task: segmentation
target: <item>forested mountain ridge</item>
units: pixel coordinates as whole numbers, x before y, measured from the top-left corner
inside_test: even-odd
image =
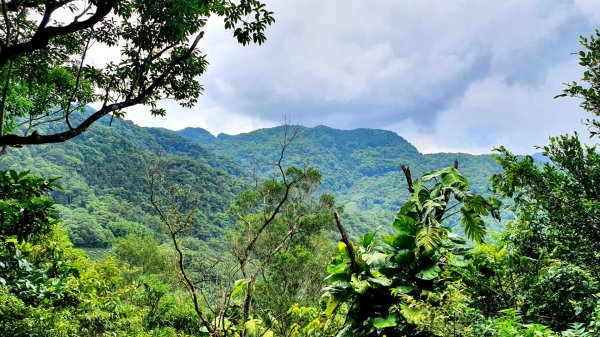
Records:
[[[235,195],[251,182],[253,172],[267,174],[280,153],[282,141],[287,129],[288,137],[296,133],[294,140],[286,151],[284,165],[314,166],[323,176],[322,192],[332,193],[344,208],[349,227],[356,234],[368,231],[389,220],[408,196],[399,164],[408,165],[416,176],[437,168],[450,165],[458,158],[461,169],[471,180],[472,189],[478,193],[486,191],[488,177],[500,169],[492,157],[463,154],[422,154],[408,141],[391,131],[370,129],[340,130],[322,126],[311,128],[299,126],[282,126],[258,130],[246,134],[212,136],[208,131],[198,128],[188,128],[176,132],[161,128],[140,127],[129,121],[106,117],[81,136],[62,144],[13,149],[8,156],[2,156],[0,165],[2,169],[30,170],[45,176],[60,176],[64,191],[54,191],[54,199],[64,205],[62,212],[66,224],[71,230],[71,238],[78,246],[107,247],[113,238],[127,233],[126,227],[133,231],[146,231],[146,227],[156,229],[160,226],[153,209],[149,206],[147,166],[157,160],[170,162],[171,178],[180,183],[193,184],[201,191],[201,211],[194,232],[196,237],[206,239],[217,236],[226,228],[231,228],[233,222],[227,211]]]
[[[161,224],[154,211],[149,204],[148,185],[148,166],[160,162],[168,167],[170,179],[179,183],[192,185],[202,191],[200,209],[194,230],[196,237],[207,239],[219,235],[223,228],[230,228],[234,223],[226,213],[230,204],[243,185],[240,178],[242,172],[232,161],[213,154],[208,150],[169,131],[155,128],[141,128],[128,121],[105,118],[79,137],[65,143],[12,149],[8,154],[0,158],[0,169],[28,170],[49,177],[61,177],[59,183],[64,189],[53,193],[54,199],[62,204],[61,214],[75,244],[80,246],[103,247],[108,246],[114,237],[123,236],[131,232],[142,235],[150,230],[161,233]]]
[[[260,171],[276,160],[286,128],[288,133],[297,132],[297,138],[291,145],[286,156],[286,162],[292,164],[311,164],[323,174],[323,190],[334,194],[339,204],[343,205],[349,220],[349,224],[358,232],[368,231],[382,223],[386,223],[408,198],[404,177],[399,164],[408,165],[415,175],[421,175],[438,168],[452,165],[455,159],[459,162],[460,170],[469,178],[472,190],[476,193],[486,193],[489,186],[488,180],[491,174],[499,172],[500,168],[493,157],[489,155],[474,155],[459,153],[422,154],[408,141],[392,131],[372,129],[341,130],[323,126],[311,128],[300,126],[281,126],[272,128],[261,129],[237,135],[220,134],[215,137],[202,128],[188,128],[178,131],[177,134],[203,145],[215,153],[235,160],[249,173],[256,168]]]

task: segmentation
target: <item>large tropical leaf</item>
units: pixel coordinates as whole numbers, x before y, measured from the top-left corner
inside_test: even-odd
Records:
[[[438,276],[441,271],[441,270],[437,264],[433,264],[427,268],[420,271],[415,275],[418,278],[425,280],[432,280],[438,277]]]
[[[394,314],[392,314],[387,317],[376,317],[373,322],[373,326],[377,329],[380,330],[389,327],[393,327],[397,325],[397,323],[398,317]]]
[[[421,248],[427,253],[431,253],[443,245],[443,241],[446,235],[446,231],[444,228],[436,227],[424,227],[416,234],[416,247]]]
[[[416,232],[418,220],[418,214],[415,212],[408,212],[407,214],[403,214],[399,213],[394,220],[393,227],[400,232],[403,232],[414,235]]]
[[[442,182],[444,186],[463,186],[468,189],[469,184],[467,179],[458,172],[458,170],[453,167],[449,167],[442,170],[441,177]]]
[[[460,209],[463,217],[461,223],[464,227],[467,237],[481,244],[486,233],[486,230],[484,222],[480,215],[472,209],[464,207]]]

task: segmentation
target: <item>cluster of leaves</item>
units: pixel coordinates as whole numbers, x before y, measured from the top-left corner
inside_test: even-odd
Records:
[[[339,242],[339,254],[328,267],[329,276],[326,280],[329,285],[326,289],[327,305],[326,314],[331,315],[344,303],[349,306],[347,323],[341,336],[410,335],[419,331],[407,313],[415,310],[411,302],[430,297],[437,291],[443,290],[445,283],[450,280],[451,266],[462,267],[467,265],[465,257],[469,250],[465,241],[442,225],[448,211],[458,208],[463,217],[462,222],[468,235],[477,242],[481,242],[485,233],[482,216],[492,215],[497,216],[499,203],[496,199],[486,199],[469,191],[468,182],[453,166],[424,176],[415,182],[409,179],[411,198],[400,210],[393,223],[396,234],[382,236],[380,241],[375,239],[375,232],[365,234],[356,249],[348,249],[348,243]],[[451,196],[455,199],[455,204],[449,204]]]
[[[119,259],[108,255],[97,261],[92,261],[81,251],[75,249],[54,217],[58,214],[48,194],[55,185],[53,181],[23,172],[1,171],[2,181],[2,220],[18,221],[19,230],[15,231],[14,223],[6,222],[9,226],[2,226],[0,249],[0,335],[7,336],[148,336],[179,337],[202,334],[201,327],[194,319],[193,308],[175,274],[166,272],[173,269],[169,262],[172,258],[172,249],[160,245],[150,237],[141,238],[131,234],[116,242],[115,252]]]

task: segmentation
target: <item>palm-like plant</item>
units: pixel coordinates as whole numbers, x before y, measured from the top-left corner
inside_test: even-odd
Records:
[[[339,253],[329,265],[326,292],[324,297],[327,301],[327,314],[331,315],[343,307],[347,310],[348,319],[339,336],[389,336],[418,335],[418,331],[403,314],[402,307],[405,296],[418,299],[424,292],[441,291],[444,283],[453,277],[451,272],[442,272],[451,266],[460,268],[466,266],[465,258],[470,248],[466,241],[443,224],[445,219],[454,215],[462,217],[461,223],[468,238],[478,243],[482,242],[486,232],[483,217],[490,215],[499,219],[499,201],[494,198],[487,199],[470,191],[468,180],[458,172],[458,162],[454,166],[430,173],[413,182],[409,168],[402,166],[407,181],[410,198],[399,211],[393,223],[396,234],[381,236],[379,241],[375,239],[376,232],[366,233],[355,248],[344,232],[342,242],[338,245]],[[342,228],[341,222],[337,225]]]

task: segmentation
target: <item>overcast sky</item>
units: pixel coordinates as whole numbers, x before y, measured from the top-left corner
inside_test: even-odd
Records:
[[[276,24],[267,30],[268,42],[262,46],[240,47],[222,27],[222,22],[212,20],[201,43],[201,50],[208,54],[209,68],[201,80],[205,87],[204,95],[193,109],[184,109],[171,102],[161,103],[168,111],[167,117],[151,117],[138,107],[126,116],[143,126],[161,126],[176,130],[191,126],[205,128],[214,134],[223,133],[234,134],[281,124],[288,117],[293,123],[309,126],[323,125],[344,129],[367,127],[391,130],[410,141],[422,152],[453,152],[488,153],[494,146],[503,145],[519,154],[537,152],[532,146],[546,144],[548,136],[585,129],[579,123],[585,116],[574,99],[552,99],[562,90],[562,82],[577,80],[582,72],[573,53],[581,49],[578,43],[579,35],[591,35],[600,25],[600,0],[506,0],[502,1],[430,0],[274,0],[266,2],[276,16]]]

